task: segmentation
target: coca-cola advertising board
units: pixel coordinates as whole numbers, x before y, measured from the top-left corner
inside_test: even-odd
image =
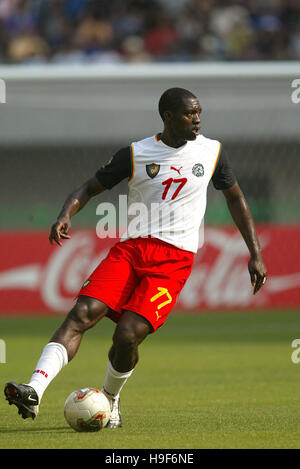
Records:
[[[179,311],[235,310],[284,308],[300,308],[300,226],[258,226],[259,236],[268,273],[268,279],[265,285],[257,294],[253,296],[247,265],[249,254],[246,246],[239,232],[234,228],[206,227],[204,245],[196,254],[192,273],[181,294],[175,309]],[[73,306],[77,294],[81,286],[96,266],[106,255],[116,240],[111,238],[99,239],[93,229],[73,230],[71,239],[64,241],[62,247],[49,245],[48,232],[42,231],[0,232],[0,315],[25,314],[64,314]]]

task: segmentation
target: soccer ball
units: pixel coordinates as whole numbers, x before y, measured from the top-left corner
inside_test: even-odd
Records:
[[[67,399],[64,406],[64,415],[67,422],[73,429],[79,432],[93,432],[98,431],[105,427],[110,418],[111,412],[110,404],[107,398],[100,390],[92,388],[82,388],[71,393]]]

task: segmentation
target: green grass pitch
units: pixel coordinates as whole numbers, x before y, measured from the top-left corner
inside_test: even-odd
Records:
[[[137,449],[266,448],[300,448],[300,365],[292,362],[292,341],[300,336],[300,312],[290,312],[268,312],[220,314],[174,315],[169,318],[165,326],[156,333],[148,337],[140,347],[140,360],[132,376],[123,389],[121,397],[122,428],[113,430],[105,429],[96,433],[76,433],[65,422],[63,414],[64,401],[72,390],[85,386],[101,387],[106,370],[107,352],[110,347],[114,324],[106,318],[84,336],[79,352],[73,360],[52,382],[44,395],[38,416],[34,421],[21,419],[15,406],[8,406],[3,393],[3,388],[6,381],[28,382],[42,349],[62,319],[57,317],[47,318],[0,318],[0,338],[6,343],[6,363],[0,363],[0,448],[69,448]]]

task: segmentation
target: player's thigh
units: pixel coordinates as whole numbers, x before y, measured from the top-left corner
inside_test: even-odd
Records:
[[[148,320],[155,331],[163,325],[176,303],[181,290],[183,289],[184,282],[170,277],[163,277],[159,278],[151,276],[153,277],[144,277],[134,291],[128,302],[124,307],[127,309],[138,313]]]
[[[133,266],[132,258],[126,249],[126,243],[117,243],[110,251],[106,258],[99,264],[83,285],[78,296],[90,296],[106,304],[110,309],[119,314],[122,312],[123,304],[127,302],[138,282]]]

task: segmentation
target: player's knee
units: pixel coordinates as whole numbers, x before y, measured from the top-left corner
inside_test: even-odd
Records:
[[[113,343],[116,348],[120,351],[120,350],[126,353],[137,348],[139,341],[134,329],[129,326],[121,326],[116,328],[113,338]]]
[[[120,351],[121,347],[124,350],[131,350],[136,349],[139,345],[151,331],[151,325],[143,318],[133,313],[127,312],[117,326],[113,338],[113,343]]]
[[[79,297],[78,301],[74,307],[70,312],[68,316],[69,318],[80,331],[84,331],[88,329],[98,322],[101,318],[107,314],[108,308],[105,304],[98,300],[88,297]]]

